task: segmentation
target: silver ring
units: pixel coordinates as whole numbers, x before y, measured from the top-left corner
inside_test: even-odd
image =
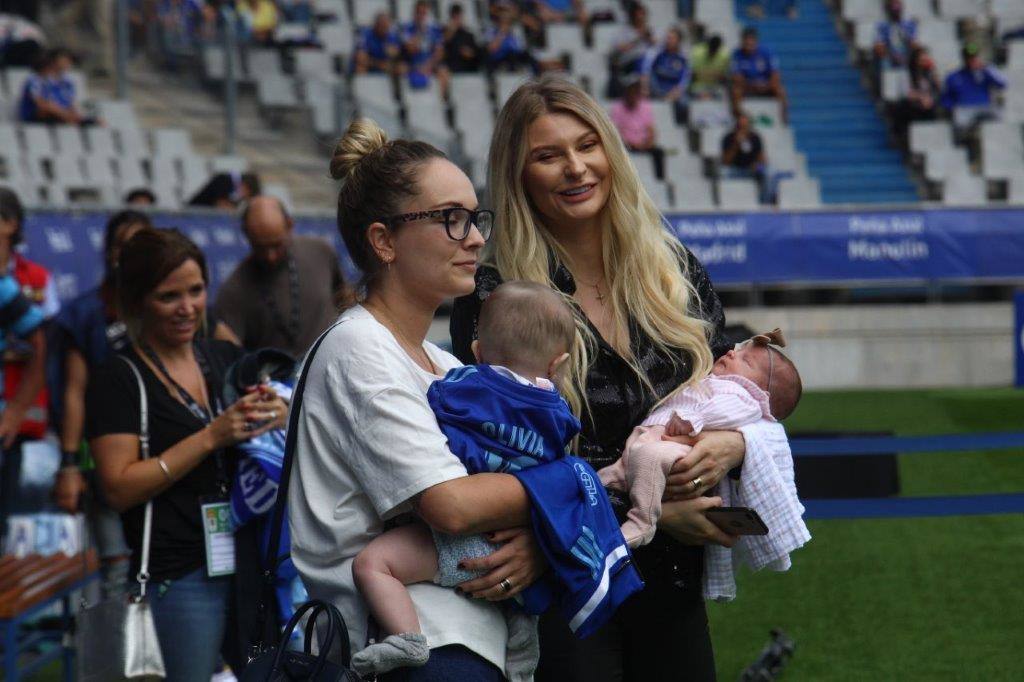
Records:
[[[511,582],[508,578],[504,578],[499,584],[503,591],[507,593],[511,591],[513,586]]]
[[[702,483],[701,477],[697,477],[691,481],[691,485],[694,491],[698,490],[701,487]]]
[[[271,411],[270,414],[270,418],[272,421],[277,419],[277,415],[278,416],[276,411]]]

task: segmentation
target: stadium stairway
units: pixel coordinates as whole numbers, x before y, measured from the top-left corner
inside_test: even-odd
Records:
[[[737,8],[737,18],[758,28],[761,43],[778,57],[789,100],[789,122],[794,131],[797,149],[806,155],[809,173],[820,180],[822,201],[827,204],[916,202],[920,199],[899,151],[890,145],[886,128],[868,92],[861,84],[859,72],[847,62],[847,47],[837,32],[828,8],[822,0],[801,0],[797,19],[773,16],[754,22]]]

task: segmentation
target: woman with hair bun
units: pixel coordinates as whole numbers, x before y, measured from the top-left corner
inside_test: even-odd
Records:
[[[482,301],[504,280],[528,280],[544,284],[563,294],[577,312],[578,348],[564,392],[579,415],[583,426],[577,454],[598,470],[618,460],[629,433],[660,399],[682,384],[707,376],[714,358],[726,352],[723,308],[702,265],[670,232],[642,184],[608,115],[589,95],[564,78],[549,76],[520,85],[498,115],[490,149],[488,186],[498,220],[485,264],[478,272],[476,293],[457,299],[450,322],[455,355],[468,360]],[[541,618],[538,681],[667,680],[713,680],[715,669],[702,594],[702,546],[713,542],[730,547],[735,540],[708,521],[703,512],[722,500],[702,495],[743,462],[745,447],[753,439],[779,436],[759,423],[736,432],[703,432],[686,458],[677,462],[669,476],[663,515],[653,542],[634,551],[647,587],[622,605],[610,623],[586,640],[577,640],[561,617],[550,612]],[[608,491],[623,517],[630,506],[628,499]]]
[[[421,141],[389,140],[372,120],[353,121],[334,151],[330,173],[340,184],[337,225],[352,259],[363,272],[361,302],[345,310],[312,356],[300,410],[289,511],[293,558],[312,597],[332,601],[345,617],[354,649],[362,648],[368,640],[368,611],[353,582],[352,561],[371,539],[412,512],[435,530],[456,535],[511,529],[509,541],[488,557],[463,561],[467,570],[483,570],[484,576],[461,586],[470,599],[433,584],[421,583],[408,587],[431,651],[423,667],[397,669],[378,680],[503,680],[507,634],[503,613],[492,601],[508,596],[500,584],[508,578],[520,589],[535,581],[545,564],[529,529],[529,501],[521,484],[511,475],[492,473],[469,476],[458,458],[451,453],[427,400],[428,385],[461,363],[425,339],[436,310],[446,299],[472,293],[479,253],[486,240],[474,221],[478,203],[471,181],[441,151]]]

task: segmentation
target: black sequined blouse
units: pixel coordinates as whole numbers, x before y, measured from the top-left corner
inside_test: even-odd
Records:
[[[603,340],[595,327],[587,321],[598,342],[598,351],[587,374],[587,394],[593,419],[584,418],[578,455],[598,469],[617,461],[632,429],[642,421],[657,402],[689,377],[692,369],[688,358],[679,351],[673,358],[659,350],[637,324],[629,323],[631,349],[654,389],[653,394],[643,385],[623,358]],[[664,533],[658,533],[652,543],[639,549],[634,555],[645,580],[667,580],[685,589],[700,589],[703,548],[679,544]],[[484,266],[477,271],[475,293],[455,300],[450,327],[454,353],[464,364],[475,362],[469,346],[476,336],[477,322],[482,301],[503,281],[495,268]],[[685,263],[690,278],[699,296],[699,308],[690,312],[712,322],[710,345],[716,359],[729,349],[724,334],[725,318],[723,308],[703,265],[687,250]],[[552,281],[565,294],[572,295],[576,290],[574,279],[566,267],[552,258]],[[629,505],[628,497],[609,491],[616,512],[623,519]]]

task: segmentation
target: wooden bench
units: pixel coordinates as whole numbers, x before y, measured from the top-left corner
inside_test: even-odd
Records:
[[[47,556],[31,555],[21,558],[8,555],[0,558],[0,651],[3,657],[3,680],[14,682],[33,673],[57,658],[63,659],[63,679],[67,682],[74,681],[74,650],[70,644],[71,594],[98,577],[98,562],[94,550],[88,550],[84,558],[81,554],[70,556],[62,554]],[[56,630],[29,630],[22,636],[22,625],[58,602],[62,604],[61,628]],[[31,658],[23,655],[41,644],[51,644],[51,649]],[[23,657],[29,659],[19,668],[19,662]]]

